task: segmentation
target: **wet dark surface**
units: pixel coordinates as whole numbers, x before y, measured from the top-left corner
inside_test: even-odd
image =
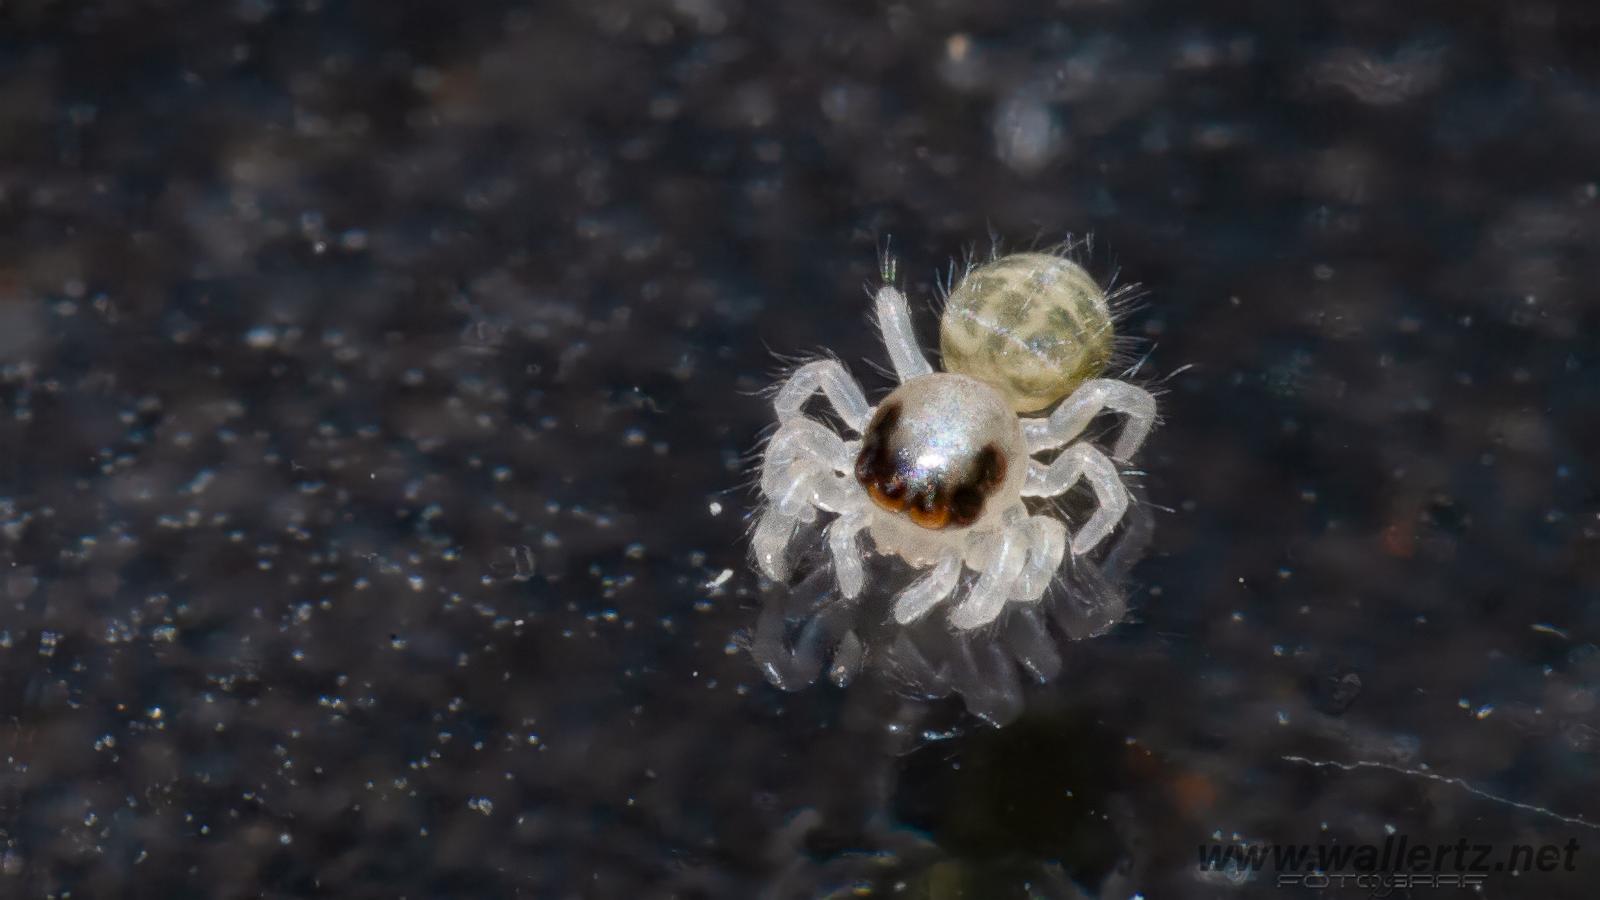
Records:
[[[1272,874],[1200,873],[1196,847],[1206,841],[1455,844],[1579,844],[1573,872],[1489,873],[1481,897],[1581,897],[1600,873],[1600,635],[1596,242],[1600,235],[1600,12],[1576,3],[1059,4],[1024,14],[962,5],[668,3],[6,3],[0,53],[0,896],[814,897],[1284,897]],[[1163,421],[1140,456],[1154,537],[1125,585],[1129,614],[1106,634],[1060,645],[1060,669],[996,729],[954,697],[927,702],[878,675],[781,692],[747,652],[766,590],[745,558],[752,452],[772,417],[759,395],[787,358],[829,350],[878,397],[889,386],[864,297],[889,237],[918,310],[951,259],[1095,232],[1090,270],[1147,286],[1126,327],[1150,353],[1137,378],[1162,388]]]

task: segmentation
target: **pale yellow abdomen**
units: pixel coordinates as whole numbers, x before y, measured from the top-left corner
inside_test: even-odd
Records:
[[[1081,382],[1101,375],[1112,358],[1113,324],[1105,292],[1081,266],[1060,257],[1042,253],[1024,253],[1005,256],[971,269],[951,293],[941,320],[940,341],[944,370],[980,379],[998,389],[1019,413],[1039,412],[1071,393]]]

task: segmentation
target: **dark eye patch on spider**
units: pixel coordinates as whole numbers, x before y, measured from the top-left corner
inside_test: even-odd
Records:
[[[863,433],[862,447],[855,464],[854,475],[876,505],[884,509],[903,514],[918,526],[932,530],[970,525],[980,519],[987,499],[1005,482],[1006,462],[1000,448],[990,442],[971,452],[918,454],[914,448],[916,430],[903,427],[904,410],[900,403],[885,403]]]

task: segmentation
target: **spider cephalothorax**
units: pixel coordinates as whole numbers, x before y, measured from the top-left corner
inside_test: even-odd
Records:
[[[1087,553],[1116,527],[1129,502],[1114,463],[1080,435],[1101,409],[1112,409],[1128,416],[1112,455],[1128,460],[1154,424],[1155,399],[1134,384],[1094,377],[1110,358],[1113,331],[1106,296],[1079,266],[1049,254],[1018,254],[975,267],[953,291],[940,328],[947,372],[935,372],[916,344],[904,295],[887,284],[875,296],[878,321],[900,385],[874,408],[836,359],[801,365],[781,387],[774,401],[781,426],[764,452],[761,487],[769,504],[760,517],[752,543],[758,563],[767,576],[780,580],[788,574],[787,549],[799,523],[815,521],[818,510],[835,514],[826,538],[842,594],[855,598],[865,583],[861,532],[869,534],[873,550],[931,570],[896,596],[895,617],[905,623],[920,617],[955,591],[964,567],[979,575],[949,618],[957,627],[972,628],[994,621],[1008,601],[1037,602],[1050,582],[1069,544],[1065,525],[1050,514],[1031,514],[1023,498],[1057,496],[1084,479],[1100,506],[1069,540],[1073,554]],[[803,405],[820,389],[858,440],[846,440],[802,412]],[[1047,463],[1032,456],[1060,449]],[[1045,417],[1019,415],[1052,407]]]
[[[1020,426],[999,393],[985,383],[963,375],[932,373],[902,385],[881,402],[862,436],[862,445],[853,471],[856,478],[879,508],[904,514],[919,526],[934,530],[974,525],[990,501],[1002,502],[1020,497],[1021,471],[1014,463],[1025,447]]]

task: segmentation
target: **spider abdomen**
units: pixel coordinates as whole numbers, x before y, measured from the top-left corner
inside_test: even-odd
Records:
[[[1065,258],[1043,253],[1023,253],[1002,257],[971,269],[951,293],[941,320],[940,343],[944,370],[965,374],[992,384],[1019,414],[1041,411],[1072,392],[1081,382],[1099,375],[1110,362],[1114,345],[1113,322],[1106,294],[1083,268]]]

